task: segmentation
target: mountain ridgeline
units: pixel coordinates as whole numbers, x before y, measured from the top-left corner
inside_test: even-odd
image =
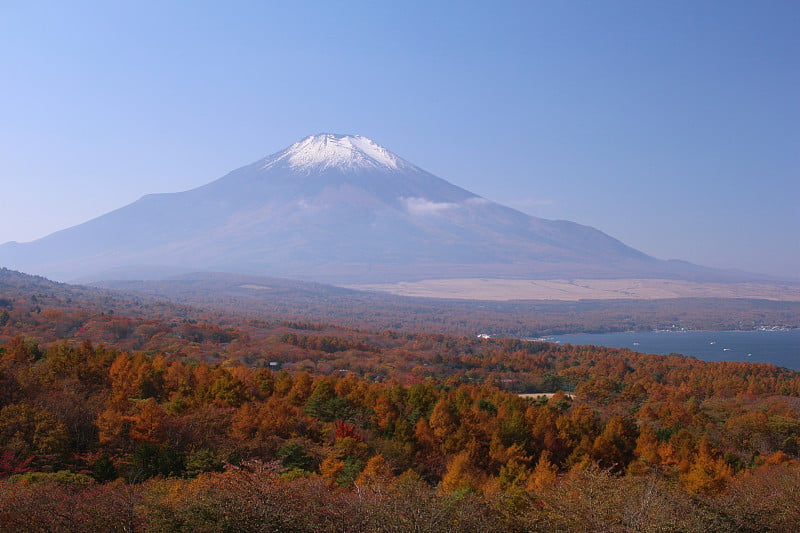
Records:
[[[332,283],[384,282],[421,279],[474,277],[540,279],[637,277],[706,280],[726,280],[730,274],[677,261],[662,261],[646,255],[593,228],[571,222],[537,218],[477,196],[407,162],[365,137],[323,134],[300,140],[285,150],[238,169],[206,185],[185,192],[147,195],[132,204],[29,243],[10,242],[0,246],[0,265],[61,280],[150,279],[187,272],[214,271],[288,277]]]

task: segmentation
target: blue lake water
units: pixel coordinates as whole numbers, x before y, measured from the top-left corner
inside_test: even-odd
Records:
[[[692,356],[707,361],[738,361],[770,363],[800,371],[800,329],[787,331],[757,331],[711,332],[690,331],[686,332],[658,331],[593,334],[573,334],[548,337],[544,340],[566,344],[591,345],[620,348],[628,348],[637,352],[653,354],[665,354],[675,353]]]

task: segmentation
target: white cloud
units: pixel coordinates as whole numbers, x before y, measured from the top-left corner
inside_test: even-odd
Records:
[[[407,211],[413,215],[423,215],[438,214],[450,209],[458,207],[458,204],[449,202],[435,202],[424,198],[414,197],[409,198],[400,198],[401,202],[405,205]]]
[[[467,199],[464,203],[468,205],[484,205],[493,203],[491,201],[481,197],[475,197]]]

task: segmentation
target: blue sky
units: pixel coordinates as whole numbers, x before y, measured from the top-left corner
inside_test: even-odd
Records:
[[[269,2],[131,1],[109,2],[6,0],[0,2],[0,175],[3,217],[0,241],[29,241],[125,205],[148,193],[186,190],[205,183],[316,132],[357,133],[371,138],[418,166],[480,195],[544,218],[572,220],[594,226],[653,256],[794,277],[800,276],[800,31],[800,3],[795,1],[419,2]]]

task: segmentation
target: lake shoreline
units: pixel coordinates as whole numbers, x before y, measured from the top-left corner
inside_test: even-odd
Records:
[[[603,346],[608,348],[627,349],[641,353],[663,355],[678,354],[698,358],[705,361],[731,361],[773,364],[795,370],[800,370],[800,329],[769,329],[714,331],[684,330],[656,330],[600,333],[552,335],[525,340],[562,344]]]

